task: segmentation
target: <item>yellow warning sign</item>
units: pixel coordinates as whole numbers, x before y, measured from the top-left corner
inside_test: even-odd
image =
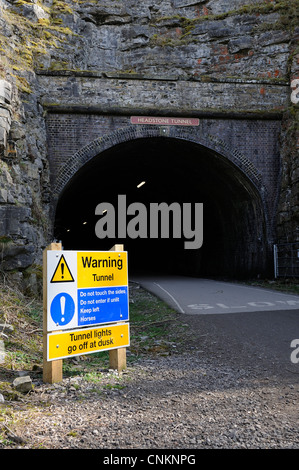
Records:
[[[129,324],[127,323],[120,324],[108,325],[104,327],[99,327],[88,329],[74,330],[70,330],[66,332],[61,332],[48,334],[48,361],[56,360],[78,355],[87,354],[107,350],[130,346],[129,331]]]
[[[123,286],[128,284],[127,252],[77,252],[77,262],[78,288],[85,288],[117,286]]]
[[[74,282],[74,278],[63,255],[62,254],[50,282],[52,283],[65,282]]]

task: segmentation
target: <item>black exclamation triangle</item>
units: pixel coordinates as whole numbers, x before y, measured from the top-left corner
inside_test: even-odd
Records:
[[[63,280],[64,276],[63,273],[64,275],[64,263],[61,263],[61,268],[62,276],[61,276]]]

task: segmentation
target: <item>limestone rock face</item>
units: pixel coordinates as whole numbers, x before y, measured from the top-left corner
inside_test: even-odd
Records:
[[[12,86],[8,81],[4,80],[0,80],[0,155],[2,151],[2,154],[7,144],[7,137],[10,129],[11,121],[11,94]]]

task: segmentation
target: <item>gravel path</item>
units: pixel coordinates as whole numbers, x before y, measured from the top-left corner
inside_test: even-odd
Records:
[[[32,446],[40,446],[48,448],[86,448],[90,449],[107,448],[179,449],[196,448],[299,448],[298,411],[296,404],[298,397],[298,386],[291,383],[281,384],[279,380],[262,379],[247,370],[220,366],[202,361],[199,354],[193,353],[146,361],[127,372],[120,381],[124,389],[109,388],[105,389],[105,382],[113,383],[113,374],[106,374],[101,387],[97,389],[89,383],[85,383],[77,378],[65,380],[63,384],[48,389],[51,405],[33,414],[21,436]]]
[[[215,318],[204,316],[184,316],[180,318],[188,327],[185,331],[185,341],[168,356],[147,355],[119,375],[113,371],[99,371],[100,380],[94,384],[79,377],[65,378],[61,384],[47,385],[37,382],[31,396],[31,407],[19,405],[13,412],[18,425],[17,433],[22,439],[21,448],[78,449],[188,449],[299,448],[298,407],[299,377],[299,366],[276,359],[271,351],[252,346],[252,342],[242,340],[246,323],[253,324],[249,319],[224,316]],[[237,321],[238,327],[235,332],[231,325]],[[19,445],[15,442],[6,446],[11,448]],[[265,318],[260,316],[260,329]]]

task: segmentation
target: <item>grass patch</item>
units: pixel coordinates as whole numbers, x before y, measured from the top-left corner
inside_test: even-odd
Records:
[[[0,338],[4,341],[5,351],[5,358],[4,363],[0,365],[7,371],[32,368],[34,364],[42,365],[42,304],[41,299],[25,296],[18,288],[4,281],[0,282],[0,324],[12,327],[8,334],[1,334]]]
[[[131,355],[137,357],[146,353],[153,354],[159,354],[164,355],[172,353],[180,342],[181,335],[183,330],[183,326],[179,319],[179,314],[159,299],[137,285],[131,287],[132,296],[130,306],[131,343]]]
[[[270,289],[276,290],[282,292],[291,293],[299,295],[299,279],[293,278],[287,278],[285,279],[281,278],[283,279],[271,280],[257,280],[249,281],[248,284],[252,286],[255,286]]]

